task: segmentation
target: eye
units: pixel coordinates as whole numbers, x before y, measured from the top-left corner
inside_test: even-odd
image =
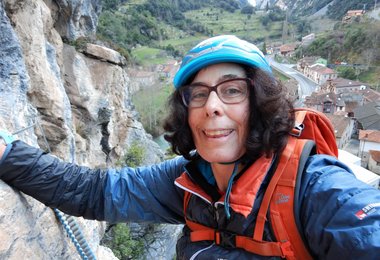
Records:
[[[243,81],[230,81],[232,82],[227,82],[219,87],[222,95],[225,96],[238,96],[246,93],[246,89],[245,82]]]
[[[209,94],[209,91],[207,87],[197,86],[198,87],[193,87],[191,93],[191,100],[207,99]]]
[[[242,90],[241,89],[234,86],[231,86],[227,87],[224,91],[225,94],[230,95],[237,95],[242,93]]]

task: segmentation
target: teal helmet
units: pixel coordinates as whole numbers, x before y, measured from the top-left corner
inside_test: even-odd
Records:
[[[181,65],[174,78],[174,87],[178,88],[185,84],[189,78],[203,68],[209,65],[218,63],[229,62],[247,65],[261,69],[267,72],[271,73],[271,69],[269,64],[260,50],[254,45],[233,35],[223,35],[210,38],[201,42],[189,51],[183,58]]]

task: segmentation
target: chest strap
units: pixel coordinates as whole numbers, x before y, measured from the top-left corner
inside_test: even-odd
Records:
[[[222,231],[218,231],[213,229],[191,221],[187,219],[187,226],[192,230],[196,230],[191,232],[190,237],[192,242],[204,241],[205,240],[214,241],[216,245],[219,245],[226,248],[239,248],[252,253],[263,256],[276,256],[284,258],[293,259],[294,253],[292,249],[289,241],[283,242],[276,242],[258,241],[253,239],[249,237],[238,235],[228,232]]]

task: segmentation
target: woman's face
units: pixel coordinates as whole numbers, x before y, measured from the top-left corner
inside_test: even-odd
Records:
[[[235,104],[225,104],[220,100],[215,91],[212,91],[210,94],[206,103],[203,107],[195,108],[189,108],[189,116],[188,120],[192,133],[196,149],[203,159],[211,163],[218,162],[231,162],[240,158],[246,152],[245,144],[248,132],[249,104],[249,97],[245,98],[241,103]],[[199,71],[192,82],[207,84],[209,86],[213,86],[224,80],[235,77],[246,77],[246,73],[242,67],[236,64],[230,63],[221,63],[206,67]]]

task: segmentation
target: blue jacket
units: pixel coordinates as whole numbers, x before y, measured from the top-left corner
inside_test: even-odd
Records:
[[[17,140],[0,166],[0,178],[23,192],[32,196],[49,206],[58,208],[69,214],[90,219],[105,220],[112,223],[126,221],[183,224],[183,190],[174,185],[174,181],[183,171],[188,161],[181,157],[166,161],[160,164],[144,167],[101,170],[95,170],[62,162],[58,159]],[[361,182],[341,163],[332,157],[316,155],[309,158],[302,177],[301,186],[299,216],[308,245],[314,255],[320,259],[378,259],[380,255],[380,191]],[[186,236],[186,228],[176,250],[193,250],[197,259],[235,259],[242,251],[227,249],[205,242],[191,243]],[[183,252],[177,252],[177,256],[181,258]],[[262,257],[250,256],[255,260]]]

